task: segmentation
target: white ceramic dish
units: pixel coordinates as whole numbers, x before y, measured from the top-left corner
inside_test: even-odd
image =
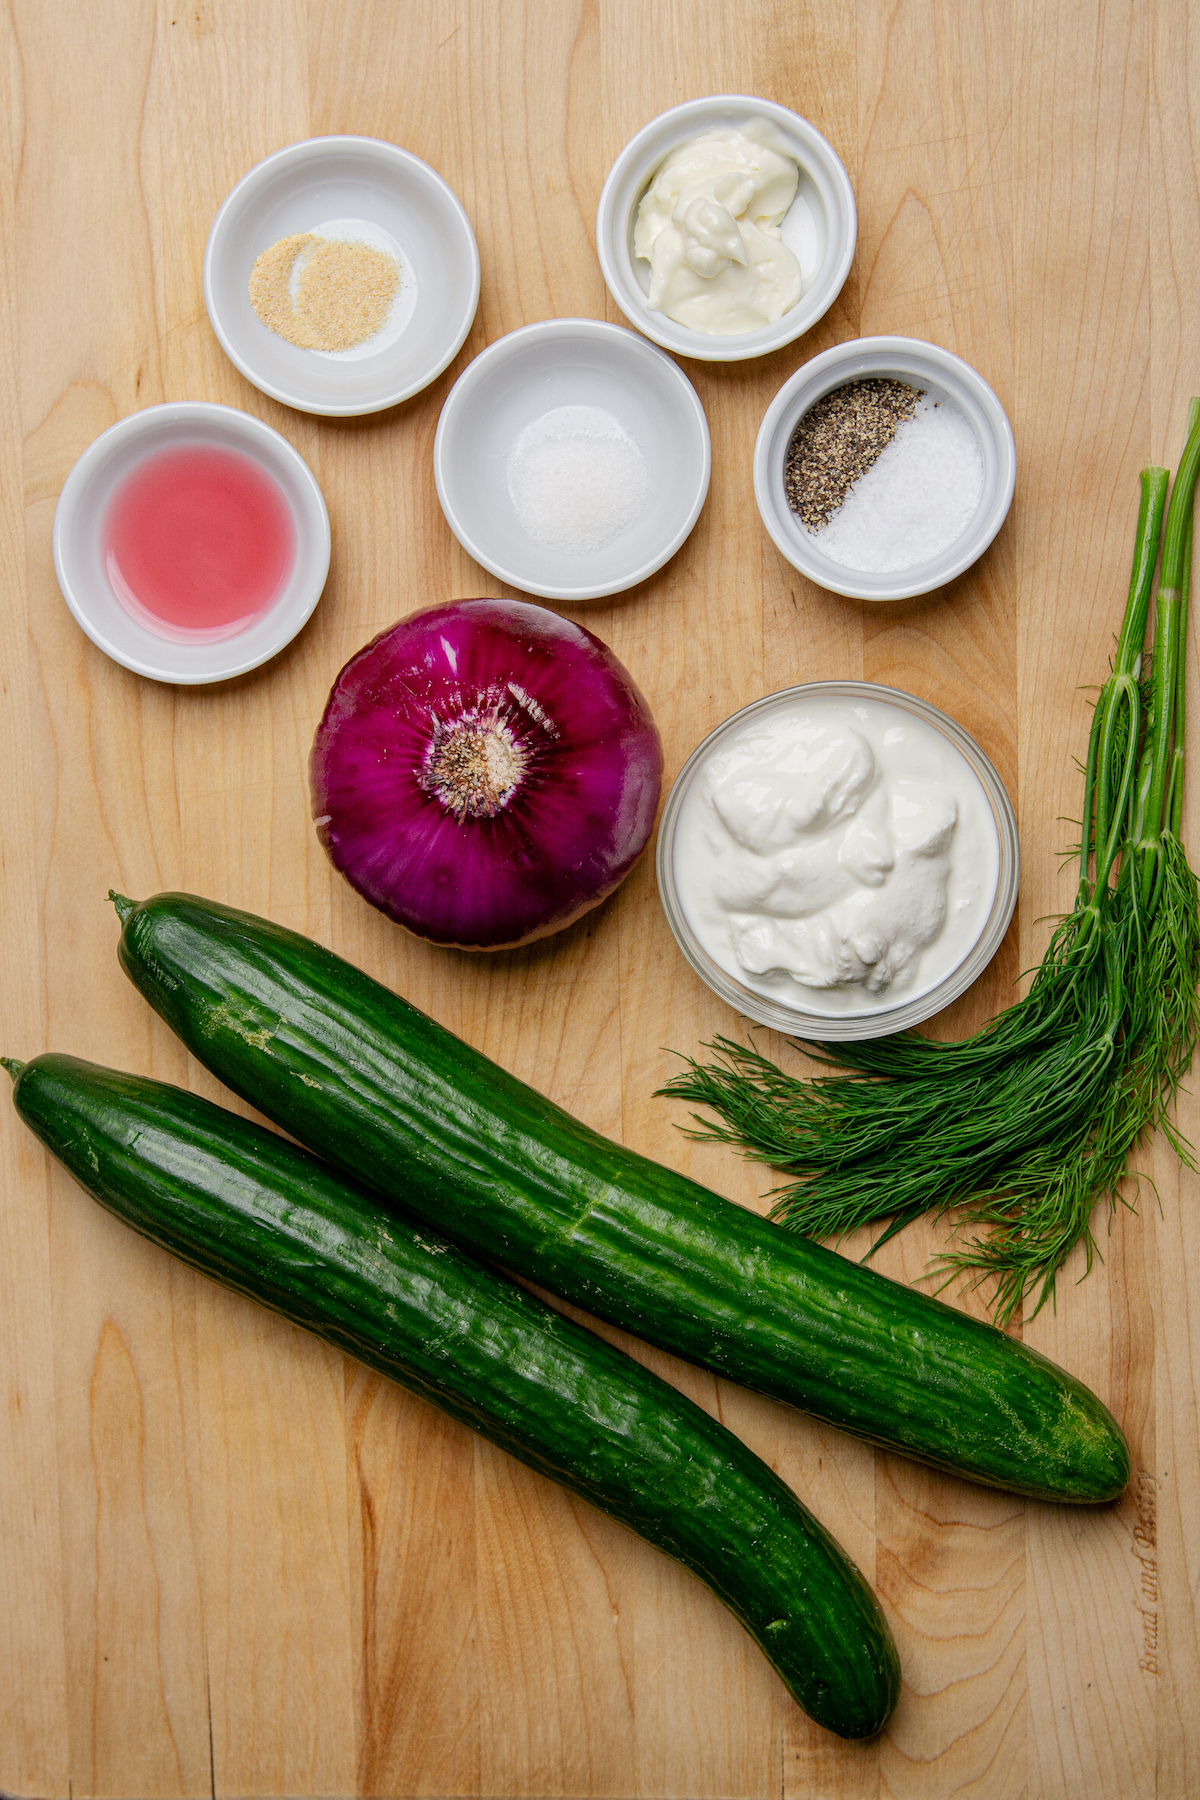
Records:
[[[964,572],[992,543],[1009,511],[1015,486],[1016,456],[1013,431],[999,399],[983,377],[957,356],[935,345],[901,337],[881,336],[844,342],[811,360],[784,384],[766,412],[757,437],[753,466],[755,496],[764,525],[782,555],[804,575],[826,589],[850,597],[874,601],[906,599],[934,591]],[[983,462],[983,489],[978,506],[962,535],[936,558],[899,571],[879,574],[854,570],[822,553],[790,508],[784,487],[787,449],[799,420],[816,402],[832,390],[864,377],[893,377],[922,388],[935,400],[949,400],[963,413],[975,432]]]
[[[286,146],[250,170],[227,196],[215,218],[205,249],[203,276],[205,302],[215,335],[234,364],[260,390],[298,410],[328,416],[355,416],[382,410],[417,394],[448,366],[464,341],[474,319],[480,288],[480,263],[475,238],[464,209],[445,181],[420,159],[396,145],[365,137],[331,135]],[[363,239],[398,257],[401,286],[386,326],[367,344],[337,355],[298,348],[264,326],[252,308],[247,287],[257,257],[279,239],[302,232]]]
[[[499,579],[529,594],[568,601],[583,601],[620,592],[651,576],[681,547],[697,521],[709,487],[711,456],[707,420],[694,388],[672,359],[624,328],[592,319],[557,319],[526,326],[489,345],[464,371],[443,406],[435,436],[434,461],[437,493],[449,526],[468,554]],[[594,408],[608,416],[641,452],[650,478],[642,514],[607,547],[579,553],[553,549],[533,540],[522,526],[507,482],[511,456],[520,433],[559,408]]]
[[[279,433],[257,419],[232,408],[199,402],[153,406],[123,419],[100,435],[76,462],[60,494],[53,525],[53,552],[56,574],[67,605],[84,632],[109,657],[134,672],[162,682],[188,685],[226,680],[265,663],[291,641],[312,614],[327,578],[331,544],[328,514],[320,488],[306,463]],[[105,567],[101,537],[108,506],[123,479],[150,454],[192,445],[228,449],[250,457],[277,485],[291,510],[295,534],[294,561],[285,588],[266,612],[238,634],[216,641],[176,640],[157,634],[132,616],[113,591]]]
[[[720,95],[689,101],[658,116],[635,135],[613,163],[600,196],[596,225],[597,255],[610,293],[631,324],[674,354],[710,361],[735,361],[759,356],[787,345],[808,331],[832,305],[847,278],[856,247],[857,219],[853,191],[844,166],[826,139],[800,115],[777,103],[748,96]],[[801,172],[797,196],[782,225],[783,240],[800,260],[803,283],[800,301],[777,321],[748,333],[725,337],[691,330],[648,306],[649,262],[633,255],[633,234],[638,205],[657,168],[672,149],[702,132],[723,125],[741,126],[755,116],[768,118],[791,144]]]
[[[950,1004],[983,972],[1001,944],[1016,905],[1020,867],[1016,812],[993,765],[971,737],[945,713],[918,698],[878,684],[836,681],[804,684],[758,700],[727,719],[693,751],[674,782],[664,808],[657,845],[656,868],[660,898],[671,930],[688,964],[717,995],[749,1019],[788,1034],[814,1041],[852,1041],[884,1036],[916,1025]],[[886,996],[871,1010],[838,1013],[775,999],[743,983],[714,960],[692,927],[677,878],[676,841],[685,802],[693,785],[710,758],[755,723],[806,698],[886,703],[937,729],[962,756],[980,785],[995,825],[998,857],[995,893],[977,938],[956,967],[931,985],[889,1003]]]

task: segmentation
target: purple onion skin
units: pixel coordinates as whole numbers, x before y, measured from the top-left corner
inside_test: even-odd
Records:
[[[473,598],[414,613],[377,637],[348,662],[335,682],[313,744],[310,771],[313,816],[329,859],[362,896],[408,930],[437,944],[468,949],[512,948],[560,929],[603,900],[628,874],[647,842],[657,810],[663,765],[660,737],[645,699],[624,667],[599,639],[575,623],[531,603]]]

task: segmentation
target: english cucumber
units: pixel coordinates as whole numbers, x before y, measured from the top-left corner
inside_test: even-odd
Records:
[[[181,1090],[56,1054],[9,1066],[18,1114],[89,1193],[131,1227],[200,1271],[262,1303],[406,1387],[629,1527],[698,1575],[741,1621],[802,1707],[827,1728],[849,1738],[869,1737],[885,1724],[899,1693],[899,1665],[887,1624],[867,1584],[833,1539],[781,1480],[726,1428],[634,1360],[425,1229],[412,1226],[283,1138]]]
[[[128,975],[203,1064],[264,1114],[353,1177],[465,1247],[680,1356],[833,1423],[875,1444],[974,1480],[1047,1500],[1100,1503],[1119,1495],[1129,1478],[1129,1454],[1123,1432],[1099,1399],[1076,1378],[1005,1333],[767,1222],[685,1178],[595,1133],[334,953],[280,926],[196,897],[167,893],[138,905],[114,895],[123,925],[119,957]]]

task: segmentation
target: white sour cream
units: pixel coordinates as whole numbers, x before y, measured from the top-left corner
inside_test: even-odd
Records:
[[[742,128],[720,127],[696,136],[667,155],[640,203],[634,233],[634,253],[651,263],[649,305],[688,328],[715,336],[748,332],[776,320],[800,300],[802,283],[800,262],[782,239],[781,224],[796,195],[800,170],[784,138],[768,120],[752,118]]]
[[[700,944],[725,971],[753,990],[784,1004],[826,1013],[876,1012],[924,994],[961,964],[985,928],[999,880],[999,844],[993,812],[980,782],[962,753],[936,726],[889,702],[817,696],[762,713],[699,768],[682,803],[674,845],[675,882],[680,903]]]

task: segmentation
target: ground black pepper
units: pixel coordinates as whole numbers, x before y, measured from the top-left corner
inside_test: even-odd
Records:
[[[785,464],[785,487],[789,505],[811,531],[825,525],[841,505],[854,482],[869,469],[894,436],[899,422],[912,417],[923,391],[895,379],[870,377],[851,382],[822,397],[800,418],[789,444]]]

